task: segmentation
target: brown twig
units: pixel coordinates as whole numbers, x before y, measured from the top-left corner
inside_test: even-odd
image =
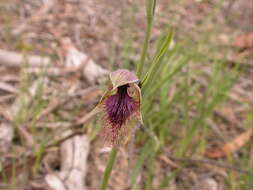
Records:
[[[237,172],[240,173],[248,175],[253,175],[253,173],[247,170],[231,165],[221,162],[215,161],[216,160],[204,159],[187,158],[178,158],[172,155],[168,155],[168,157],[172,160],[183,162],[199,164],[205,164],[212,165],[229,170],[232,170]]]
[[[83,135],[84,133],[84,131],[82,130],[77,130],[72,133],[66,136],[61,139],[59,139],[56,143],[52,143],[52,144],[46,146],[46,150],[47,149],[54,147],[57,147],[58,146],[67,140],[77,135]]]

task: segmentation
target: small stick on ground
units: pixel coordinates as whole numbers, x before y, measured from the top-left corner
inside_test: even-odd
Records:
[[[186,158],[176,158],[175,156],[169,155],[167,156],[172,160],[183,162],[193,163],[200,164],[207,164],[212,165],[229,170],[232,170],[237,172],[240,173],[248,175],[253,175],[253,173],[247,170],[237,167],[221,162],[216,161],[214,160],[206,159],[202,159]]]

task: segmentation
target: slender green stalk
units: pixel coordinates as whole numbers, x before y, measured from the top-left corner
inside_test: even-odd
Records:
[[[143,66],[145,61],[146,56],[149,44],[149,42],[151,31],[152,26],[150,24],[147,28],[147,30],[145,34],[145,38],[143,47],[140,60],[138,65],[137,66],[137,76],[140,78],[142,75],[143,70]]]
[[[161,63],[162,59],[163,59],[165,54],[168,50],[168,48],[170,44],[171,40],[173,36],[173,31],[171,30],[161,45],[160,49],[158,50],[153,59],[151,63],[148,71],[144,77],[141,82],[141,85],[144,87],[148,82],[152,75],[152,74],[156,68],[158,68]]]
[[[137,75],[140,79],[141,78],[143,70],[143,67],[147,53],[147,52],[149,45],[149,41],[151,33],[151,31],[153,23],[154,12],[155,10],[156,0],[146,0],[147,24],[147,30],[146,28],[144,43],[142,51],[140,60],[137,66]]]
[[[108,161],[106,169],[103,176],[102,182],[100,186],[100,190],[106,190],[107,185],[110,177],[113,166],[115,162],[118,150],[117,148],[113,147],[113,148],[110,154],[109,161]]]

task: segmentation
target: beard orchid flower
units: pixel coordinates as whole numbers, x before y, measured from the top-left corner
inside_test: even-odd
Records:
[[[103,120],[103,129],[106,141],[108,141],[112,144],[118,144],[125,140],[125,138],[128,134],[132,120],[138,120],[142,123],[142,117],[140,112],[141,98],[141,91],[138,85],[139,80],[135,74],[125,69],[120,69],[111,73],[110,76],[111,85],[107,91],[103,96],[98,104],[98,108],[104,113]]]

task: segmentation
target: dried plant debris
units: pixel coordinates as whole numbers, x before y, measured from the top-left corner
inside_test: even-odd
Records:
[[[62,45],[62,48],[66,56],[65,67],[68,68],[72,68],[77,70],[79,69],[82,71],[81,72],[87,81],[91,84],[95,84],[99,82],[107,73],[108,75],[108,71],[104,69],[93,61],[89,56],[84,53],[79,51],[74,45],[69,38],[66,38],[61,41]]]
[[[0,124],[0,132],[1,130],[0,137],[0,151],[2,156],[4,153],[8,153],[11,148],[12,144],[12,142],[14,135],[14,130],[13,126],[12,126],[9,124],[4,122]],[[4,157],[1,157],[1,159],[4,159]]]
[[[45,67],[49,65],[50,63],[50,59],[47,57],[43,57],[39,56],[22,54],[14,52],[12,52],[4,50],[0,50],[0,65],[3,65],[9,67],[20,67],[22,63],[25,63],[29,65],[30,66]]]
[[[89,139],[84,135],[78,135],[69,139],[62,143],[60,149],[61,155],[61,159],[60,172],[59,172],[55,174],[50,174],[46,175],[45,179],[48,185],[54,190],[66,190],[70,189],[81,190],[85,189],[85,179],[87,167],[87,158],[89,153],[90,145]]]
[[[228,156],[233,153],[237,151],[249,141],[251,136],[252,136],[252,130],[251,128],[247,130],[247,131],[240,135],[235,138],[229,142],[228,142],[220,148],[208,150],[206,153],[206,156],[210,158],[219,158],[223,157]]]

